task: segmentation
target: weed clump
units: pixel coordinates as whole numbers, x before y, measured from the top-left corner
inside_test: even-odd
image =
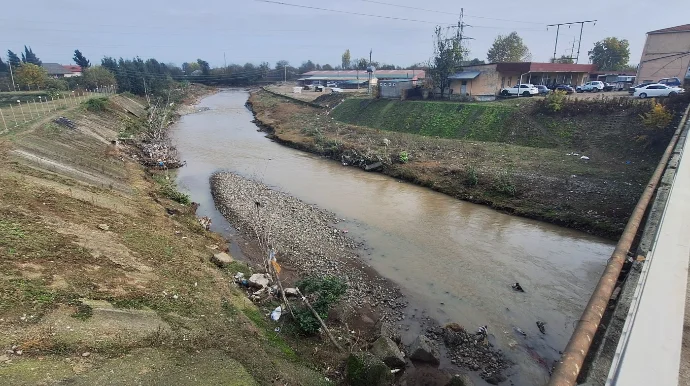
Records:
[[[311,276],[298,281],[297,286],[304,295],[310,298],[310,302],[315,311],[318,313],[322,320],[325,320],[330,309],[340,298],[346,291],[347,285],[338,278],[331,276],[326,276],[322,278]],[[302,332],[309,335],[317,333],[321,326],[319,322],[309,309],[305,305],[294,309],[295,317]]]
[[[94,98],[91,98],[84,102],[83,103],[83,104],[88,111],[95,112],[100,112],[105,110],[107,106],[108,99],[104,97],[98,97]]]
[[[496,192],[509,196],[513,197],[517,195],[517,189],[515,185],[514,185],[512,173],[508,170],[500,170],[496,175],[495,182],[493,187]]]

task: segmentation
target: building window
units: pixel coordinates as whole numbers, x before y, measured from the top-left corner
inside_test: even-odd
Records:
[[[464,86],[468,85],[467,84],[467,80],[462,80],[462,83],[460,83]]]

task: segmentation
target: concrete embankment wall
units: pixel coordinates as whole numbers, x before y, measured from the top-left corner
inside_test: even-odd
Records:
[[[687,137],[690,130],[690,121],[687,112],[681,121],[682,129],[671,157],[657,189],[653,202],[648,209],[647,218],[636,249],[630,256],[633,261],[627,265],[628,271],[621,279],[621,283],[615,291],[610,302],[610,307],[602,322],[599,333],[595,338],[595,344],[590,351],[589,360],[581,374],[582,381],[587,385],[605,385],[616,351],[633,299],[647,255],[653,248],[656,237],[669,196],[673,182],[677,174],[681,154],[686,147]]]

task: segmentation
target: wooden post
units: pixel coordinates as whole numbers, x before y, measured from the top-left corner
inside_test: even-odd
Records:
[[[331,341],[341,352],[344,351],[342,347],[336,341],[323,321],[318,314],[304,296],[298,288],[296,288],[297,292],[301,299],[310,310],[320,323],[327,335]]]

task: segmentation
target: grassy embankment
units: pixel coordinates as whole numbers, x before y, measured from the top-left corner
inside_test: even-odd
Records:
[[[237,262],[225,272],[208,262],[212,253],[225,246],[223,238],[202,229],[191,209],[165,196],[181,199],[165,189],[137,164],[121,156],[124,149],[110,144],[120,133],[132,131],[135,117],[126,111],[144,107],[119,96],[111,97],[104,112],[89,112],[82,105],[57,111],[77,123],[76,131],[53,123],[50,116],[0,136],[0,353],[0,378],[7,384],[195,384],[296,384],[324,384],[318,368],[301,360],[309,355],[293,350],[256,307],[230,283],[231,274],[247,267]],[[22,355],[4,353],[16,344]],[[166,213],[166,207],[180,212],[172,216]],[[167,181],[160,174],[156,180]]]
[[[293,104],[264,92],[256,92],[250,99],[258,121],[266,126],[276,139],[288,145],[352,164],[383,162],[382,173],[428,187],[460,199],[488,205],[514,214],[546,221],[611,238],[618,236],[663,151],[659,146],[649,147],[637,137],[649,133],[642,123],[637,109],[629,107],[613,113],[583,113],[573,118],[562,114],[547,115],[535,113],[534,100],[510,100],[487,103],[450,103],[442,102],[348,99],[331,111]],[[579,159],[585,154],[590,160]]]

